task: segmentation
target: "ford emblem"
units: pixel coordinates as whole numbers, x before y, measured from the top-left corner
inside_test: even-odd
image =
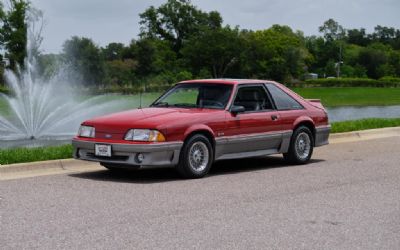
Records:
[[[107,134],[106,133],[105,138],[112,138],[112,135],[111,134]]]

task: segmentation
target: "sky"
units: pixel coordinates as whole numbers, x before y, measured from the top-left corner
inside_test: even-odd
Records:
[[[376,25],[390,26],[400,29],[400,0],[217,0],[192,0],[193,4],[205,11],[215,10],[221,13],[225,24],[253,30],[266,29],[274,24],[287,25],[296,30],[301,30],[307,35],[317,35],[319,26],[328,19],[333,18],[346,28],[365,28],[371,33]],[[31,0],[33,6],[44,11],[45,24],[43,36],[42,50],[46,53],[57,53],[61,51],[64,41],[76,35],[90,38],[100,46],[105,46],[111,42],[119,42],[127,44],[139,34],[139,14],[151,5],[158,6],[167,1],[165,0]]]

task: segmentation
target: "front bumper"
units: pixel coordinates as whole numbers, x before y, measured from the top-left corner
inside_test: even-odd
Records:
[[[100,142],[97,144],[102,144],[111,145],[112,151],[112,157],[95,156],[95,145],[98,142],[74,139],[72,140],[73,152],[73,157],[76,159],[121,165],[132,166],[173,166],[178,164],[180,151],[184,142],[169,142],[146,144],[121,144]],[[140,162],[137,157],[140,152],[145,158]]]

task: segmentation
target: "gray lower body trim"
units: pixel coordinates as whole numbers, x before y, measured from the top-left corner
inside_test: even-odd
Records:
[[[72,143],[74,150],[73,157],[77,159],[105,163],[136,166],[173,166],[178,164],[180,151],[184,142],[171,142],[152,144],[118,144],[98,142],[98,143],[90,141],[78,140],[73,140]],[[112,151],[112,157],[100,157],[95,155],[95,144],[102,144],[111,145]],[[142,162],[138,162],[137,157],[137,153],[141,153],[145,156]]]
[[[317,147],[329,144],[329,133],[330,135],[331,126],[329,125],[325,126],[316,127],[315,132],[316,130],[315,137],[315,147]]]
[[[283,153],[287,152],[290,144],[290,139],[293,131],[279,131],[275,132],[258,134],[251,134],[243,136],[237,136],[221,137],[216,139],[215,160],[235,159],[260,156],[274,154]]]

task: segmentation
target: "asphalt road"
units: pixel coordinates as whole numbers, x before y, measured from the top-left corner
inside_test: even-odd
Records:
[[[174,172],[168,169],[139,171],[123,175],[117,175],[104,171],[46,176],[4,181],[0,181],[0,249],[7,249],[400,249],[400,137],[358,142],[334,144],[316,150],[313,163],[303,166],[288,166],[278,157],[230,161],[218,163],[207,178],[196,180],[180,180]]]

